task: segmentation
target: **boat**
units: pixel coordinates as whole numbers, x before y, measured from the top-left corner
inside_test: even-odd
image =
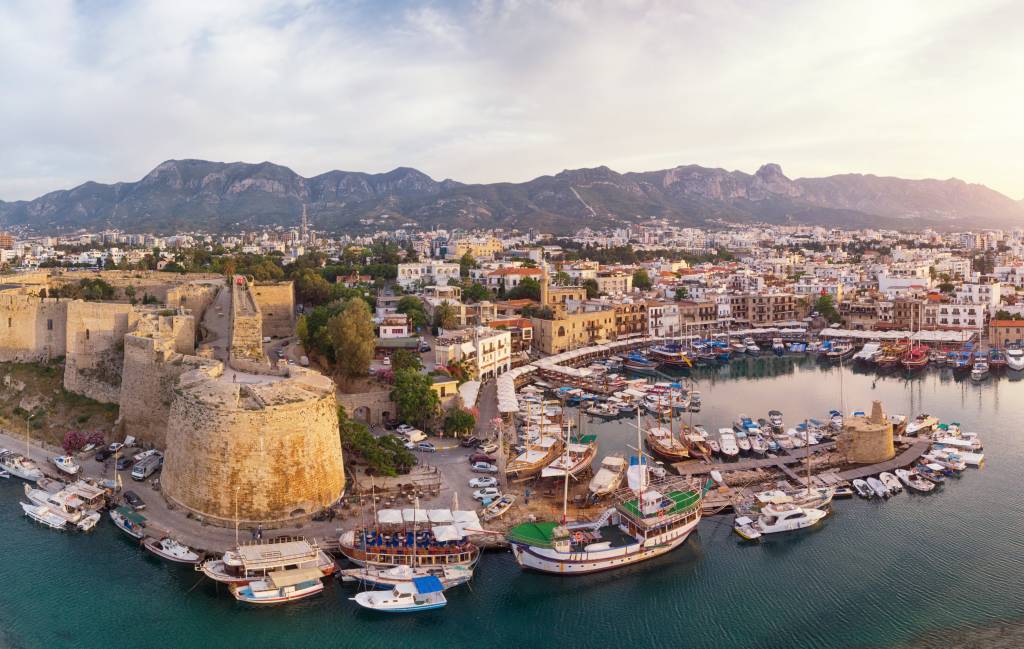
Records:
[[[592,462],[596,456],[598,448],[597,435],[587,434],[569,441],[564,447],[563,453],[556,458],[547,466],[542,469],[541,478],[555,478],[563,476],[567,470],[570,477],[575,478],[580,474],[590,470]]]
[[[752,337],[745,337],[743,341],[746,353],[752,355],[759,355],[761,352],[761,350]]]
[[[627,463],[622,456],[606,456],[602,461],[600,467],[591,480],[589,486],[589,492],[595,498],[601,498],[609,495],[619,489],[626,474]]]
[[[661,345],[653,346],[647,351],[651,361],[671,367],[692,367],[692,362],[685,350],[678,346],[673,344]]]
[[[908,371],[914,371],[925,368],[929,362],[929,350],[928,346],[922,345],[914,345],[908,351],[901,360],[903,367]]]
[[[853,488],[858,496],[867,499],[872,499],[875,495],[874,491],[863,479],[854,479],[852,483]]]
[[[387,567],[398,565],[415,565],[421,567],[432,567],[450,565],[475,566],[481,555],[479,547],[469,541],[470,530],[480,530],[479,517],[476,512],[448,512],[449,519],[454,515],[469,517],[461,523],[457,521],[444,524],[427,525],[429,519],[427,510],[409,509],[405,510],[379,510],[376,515],[376,525],[343,532],[339,539],[339,551],[348,559],[358,566]],[[426,529],[418,529],[421,522]]]
[[[708,437],[706,441],[712,456],[718,457],[722,454],[720,445],[718,440]]]
[[[746,431],[737,431],[735,434],[735,441],[741,455],[748,455],[752,452],[752,447]]]
[[[485,522],[499,518],[510,509],[516,500],[515,494],[504,494],[483,508],[480,513],[480,520]]]
[[[538,474],[559,456],[563,447],[562,440],[555,436],[544,435],[534,442],[528,443],[525,451],[506,464],[506,476],[510,479],[518,481],[532,477]]]
[[[133,538],[140,540],[145,537],[145,530],[146,520],[144,516],[126,506],[121,506],[114,509],[110,510],[109,515],[115,526]]]
[[[915,470],[897,469],[895,472],[896,477],[910,490],[920,493],[928,493],[934,490],[936,486],[933,482],[924,478]]]
[[[800,507],[822,509],[829,506],[834,497],[835,490],[829,487],[816,487],[809,490],[805,488],[796,490],[775,489],[755,494],[756,502],[762,506],[772,505],[793,504]]]
[[[624,369],[637,373],[652,374],[656,372],[659,363],[651,360],[640,354],[636,353],[631,353],[626,355],[623,365]]]
[[[1002,371],[1008,367],[1008,361],[1006,353],[1002,350],[998,348],[993,348],[989,350],[988,359],[988,363],[992,371]]]
[[[920,462],[913,467],[917,474],[933,483],[938,487],[945,483],[947,473],[950,473],[942,465]]]
[[[228,588],[236,600],[249,604],[260,605],[268,605],[281,604],[306,598],[322,592],[324,588],[322,581],[323,573],[315,568],[297,568],[270,572],[266,577],[250,581],[244,584],[231,584]]]
[[[983,360],[976,360],[970,374],[970,378],[974,381],[980,382],[988,378],[990,368],[987,362]]]
[[[33,482],[37,481],[43,478],[43,473],[35,462],[19,454],[0,447],[0,469],[1,469],[16,477]]]
[[[877,342],[866,342],[860,350],[853,355],[852,359],[855,364],[868,365],[875,363],[878,357],[882,352],[881,344]]]
[[[81,471],[81,467],[72,455],[65,455],[63,456],[55,456],[51,458],[52,463],[61,471],[72,476],[76,475]]]
[[[753,454],[762,457],[766,455],[768,451],[768,444],[761,433],[757,433],[749,438],[750,447]]]
[[[610,419],[622,416],[623,411],[620,407],[613,403],[608,401],[597,401],[584,408],[583,412],[588,415],[605,419]]]
[[[690,455],[688,445],[683,443],[673,435],[669,428],[657,426],[648,429],[646,435],[647,447],[654,456],[666,462],[674,463],[689,459]]]
[[[25,515],[31,519],[52,529],[59,530],[65,530],[67,525],[66,519],[53,511],[48,506],[21,502],[20,504]]]
[[[1024,349],[1018,348],[1008,348],[1005,353],[1007,368],[1014,371],[1019,371],[1024,370]]]
[[[833,497],[836,499],[845,499],[852,498],[854,494],[854,491],[851,487],[841,486],[835,488],[833,492]]]
[[[749,538],[750,529],[757,533],[757,538],[766,534],[770,534],[794,531],[810,527],[817,524],[827,516],[827,512],[819,509],[802,507],[791,504],[782,504],[778,505],[768,505],[763,508],[756,520],[747,519],[741,527],[739,518],[736,522],[735,531],[745,538]]]
[[[866,480],[868,486],[873,492],[876,497],[887,498],[891,495],[887,487],[878,479],[874,477],[868,477]]]
[[[955,372],[967,372],[971,371],[975,361],[972,348],[965,346],[965,348],[957,352],[953,352],[951,357],[947,357],[948,363],[951,359],[951,366]]]
[[[911,421],[906,424],[905,431],[907,436],[916,436],[920,434],[929,434],[940,421],[936,418],[927,414],[920,414]]]
[[[891,496],[902,492],[903,488],[898,478],[890,472],[881,472],[878,477],[879,480],[886,488]]]
[[[161,538],[147,537],[143,540],[143,547],[154,555],[166,560],[178,563],[194,565],[200,564],[204,558],[204,554],[196,551],[172,537],[166,536]]]
[[[98,510],[105,505],[105,491],[81,481],[52,493],[44,489],[34,488],[28,484],[24,484],[24,492],[29,501],[34,505],[47,507],[50,511],[64,519],[67,524],[76,528],[81,531],[91,531],[98,523],[101,517]]]
[[[276,571],[304,568],[316,568],[326,577],[335,571],[335,562],[314,543],[302,538],[280,538],[240,545],[234,549],[226,551],[220,559],[208,559],[198,565],[197,569],[213,580],[222,583],[241,585],[257,579],[262,579]]]
[[[435,576],[416,577],[410,582],[397,583],[390,591],[368,591],[360,593],[350,599],[365,608],[377,611],[391,613],[406,613],[436,609],[446,606],[447,601],[443,593],[444,587],[440,580]]]
[[[826,343],[832,343],[827,347],[823,346],[820,353],[823,353],[826,361],[833,362],[837,362],[845,359],[853,355],[855,351],[853,344],[849,341],[845,340],[839,340],[837,341],[826,341]]]
[[[739,516],[734,521],[734,531],[742,538],[748,541],[755,541],[761,538],[762,534],[756,526],[754,520],[747,516]]]
[[[392,589],[400,583],[408,583],[417,577],[434,576],[439,579],[446,590],[453,587],[469,582],[474,574],[473,568],[465,566],[446,566],[434,568],[425,568],[403,565],[386,568],[363,567],[340,570],[338,574],[343,581],[355,581],[379,589]]]
[[[782,412],[775,410],[770,410],[768,413],[768,419],[767,419],[770,432],[775,433],[781,433],[784,431],[783,416]]]
[[[777,356],[781,356],[785,353],[786,349],[785,345],[782,338],[777,337],[772,339],[772,350]]]
[[[719,431],[719,439],[721,454],[726,461],[738,459],[739,455],[739,448],[737,444],[735,433],[732,429],[722,428]]]

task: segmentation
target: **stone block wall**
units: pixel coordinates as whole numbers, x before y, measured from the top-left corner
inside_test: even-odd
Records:
[[[67,350],[64,379],[65,389],[105,403],[118,403],[120,397],[125,335],[134,327],[140,316],[131,304],[86,302],[77,300],[67,304]]]
[[[299,371],[293,376],[278,382],[242,385],[220,377],[224,368],[218,364],[216,368],[201,368],[183,374],[175,391],[167,428],[167,451],[162,479],[163,494],[168,500],[216,525],[233,526],[236,506],[242,524],[262,523],[266,527],[282,526],[304,519],[341,497],[345,482],[333,382],[317,374]]]
[[[66,327],[68,302],[51,298],[38,298],[38,291],[13,290],[0,293],[0,362],[45,362],[66,354]]]
[[[196,322],[201,322],[206,310],[212,303],[222,283],[191,283],[171,288],[167,292],[166,305],[173,308],[178,307],[186,309],[192,314]]]
[[[230,340],[229,359],[239,358],[240,359],[261,362],[266,361],[262,345],[262,320],[260,311],[249,285],[237,275],[231,286]]]
[[[262,321],[262,336],[287,337],[294,333],[294,318],[295,306],[293,281],[270,283],[256,283],[252,288],[254,299],[260,310]]]
[[[391,399],[389,390],[350,394],[341,394],[337,397],[339,405],[343,406],[348,417],[372,425],[382,425],[386,419],[395,418],[397,414],[397,406]]]

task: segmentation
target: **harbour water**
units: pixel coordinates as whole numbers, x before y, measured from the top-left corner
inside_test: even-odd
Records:
[[[872,399],[881,399],[889,413],[930,413],[982,434],[987,464],[927,496],[901,494],[888,502],[842,501],[822,527],[754,545],[742,545],[730,529],[730,517],[707,518],[680,551],[625,570],[572,579],[522,573],[507,552],[485,555],[471,586],[448,591],[448,608],[419,615],[387,617],[360,610],[346,599],[356,591],[332,580],[323,596],[279,608],[254,610],[239,604],[193,570],[157,562],[106,521],[90,535],[59,534],[33,525],[20,514],[21,481],[0,482],[0,648],[36,649],[64,647],[305,648],[567,647],[804,648],[846,649],[880,647],[1022,646],[1024,609],[1024,499],[1020,494],[1024,453],[1024,382],[1012,374],[979,385],[933,369],[909,380],[817,366],[813,359],[763,357],[735,361],[728,367],[693,371],[705,407],[692,418],[710,431],[730,424],[739,412],[760,418],[773,408],[783,411],[788,426],[840,406],[839,373],[844,372],[846,410],[869,407]],[[634,434],[625,421],[596,425],[603,441],[601,454],[623,449]]]

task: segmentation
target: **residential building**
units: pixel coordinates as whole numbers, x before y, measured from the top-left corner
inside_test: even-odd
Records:
[[[398,264],[398,268],[396,281],[402,288],[407,290],[418,286],[431,285],[447,285],[450,279],[460,279],[460,265],[456,263],[451,263],[435,260],[426,260],[421,262],[403,263]]]
[[[647,303],[647,331],[649,336],[661,338],[672,338],[679,337],[682,332],[679,308],[677,303],[650,299]]]
[[[988,341],[991,346],[998,347],[1006,347],[1010,345],[1019,345],[1024,344],[1024,320],[993,320],[989,323],[988,332]]]
[[[589,345],[607,342],[615,339],[615,312],[611,307],[588,311],[580,311],[563,315],[554,319],[531,318],[533,329],[533,342],[534,348],[545,354],[555,354]]]
[[[456,364],[464,365],[472,378],[479,380],[498,376],[511,368],[511,335],[509,331],[494,329],[487,327],[474,327],[466,329],[446,332],[434,340],[435,363],[445,366]]]

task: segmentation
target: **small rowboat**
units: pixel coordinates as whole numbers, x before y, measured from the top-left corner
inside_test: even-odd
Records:
[[[201,563],[205,555],[200,552],[196,552],[186,545],[170,537],[164,537],[159,539],[152,537],[146,537],[143,542],[143,547],[153,554],[163,559],[173,562],[194,565]]]
[[[516,496],[512,494],[506,494],[496,500],[482,510],[480,516],[481,521],[489,521],[498,518],[508,511],[516,501]]]

